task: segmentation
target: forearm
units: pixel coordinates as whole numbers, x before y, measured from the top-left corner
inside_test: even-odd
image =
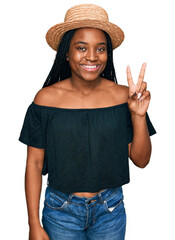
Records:
[[[144,168],[148,163],[150,159],[151,153],[151,143],[149,134],[146,121],[146,115],[142,117],[135,115],[131,115],[133,127],[133,140],[131,144],[130,157],[134,164],[139,167]]]
[[[39,217],[39,208],[40,198],[42,183],[42,167],[40,163],[35,162],[31,162],[27,161],[25,177],[25,189],[27,205],[28,213],[28,220],[29,226],[33,225],[34,224],[40,224]]]

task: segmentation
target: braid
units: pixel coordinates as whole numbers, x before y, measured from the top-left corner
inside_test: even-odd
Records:
[[[74,30],[67,31],[62,38],[60,44],[59,44],[55,59],[52,67],[50,71],[48,76],[45,81],[42,88],[54,84],[54,83],[65,79],[70,77],[71,75],[71,71],[68,60],[67,62],[66,59],[66,53],[69,52],[69,48],[71,40],[76,30],[77,29],[72,29]],[[100,76],[109,80],[113,81],[117,84],[117,79],[116,77],[115,70],[113,62],[113,50],[111,40],[109,36],[106,32],[103,33],[105,34],[107,41],[107,54],[108,56],[106,66],[104,70],[101,74]]]
[[[54,63],[46,80],[43,86],[43,88],[63,79],[70,77],[71,73],[68,61],[66,61],[66,54],[69,50],[70,42],[72,38],[75,31],[76,31],[75,29],[67,32],[66,32],[62,38],[57,51]]]
[[[114,81],[117,85],[117,80],[114,66],[113,61],[113,50],[112,46],[111,39],[107,33],[105,32],[103,33],[105,34],[107,41],[107,53],[108,57],[106,65],[106,67],[102,73],[101,72],[101,77],[103,77],[109,80]]]

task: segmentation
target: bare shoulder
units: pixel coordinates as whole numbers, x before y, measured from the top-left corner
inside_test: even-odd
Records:
[[[103,85],[103,89],[107,89],[106,90],[108,93],[116,103],[117,104],[119,104],[124,103],[128,101],[129,92],[129,88],[127,86],[123,85],[117,84],[113,81],[111,81],[107,79],[103,79],[104,84]]]
[[[40,105],[43,105],[43,101],[44,103],[46,98],[47,98],[48,94],[48,89],[46,89],[47,87],[40,89],[36,94],[34,98],[33,102]]]
[[[124,96],[127,100],[128,99],[129,89],[127,86],[123,85],[116,84],[116,90],[118,93],[119,94],[123,95],[123,98]]]
[[[57,95],[58,97],[60,90],[59,92],[59,88],[56,87],[56,84],[53,84],[53,85],[45,87],[39,90],[36,94],[33,101],[35,101],[33,102],[39,105],[46,105],[46,106],[50,104],[54,101],[54,97]]]
[[[116,97],[118,101],[118,102],[123,103],[128,101],[129,92],[129,88],[127,86],[123,85],[115,84],[112,90],[113,93]]]

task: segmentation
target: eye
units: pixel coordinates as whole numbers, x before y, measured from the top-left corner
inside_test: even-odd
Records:
[[[82,51],[86,51],[86,48],[84,47],[77,47],[78,50]]]
[[[105,48],[98,48],[97,51],[102,52],[106,50]]]

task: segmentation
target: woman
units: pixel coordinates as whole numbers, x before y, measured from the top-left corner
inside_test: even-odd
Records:
[[[90,4],[80,4],[68,10],[65,17],[65,22],[54,26],[47,32],[46,39],[48,43],[57,53],[53,66],[41,90],[39,90],[27,111],[19,140],[28,145],[25,184],[30,229],[29,240],[40,239],[94,239],[122,240],[125,238],[126,216],[123,199],[122,185],[129,182],[128,156],[136,166],[143,168],[148,164],[151,154],[151,145],[150,136],[156,133],[147,113],[150,100],[150,93],[146,88],[146,84],[143,80],[146,64],[142,65],[137,85],[133,82],[129,65],[127,70],[128,87],[117,84],[112,55],[113,50],[121,44],[124,38],[123,30],[108,21],[107,13],[101,7]],[[48,185],[46,189],[44,207],[42,213],[42,227],[39,218],[39,202],[42,183],[42,175],[48,174]]]

